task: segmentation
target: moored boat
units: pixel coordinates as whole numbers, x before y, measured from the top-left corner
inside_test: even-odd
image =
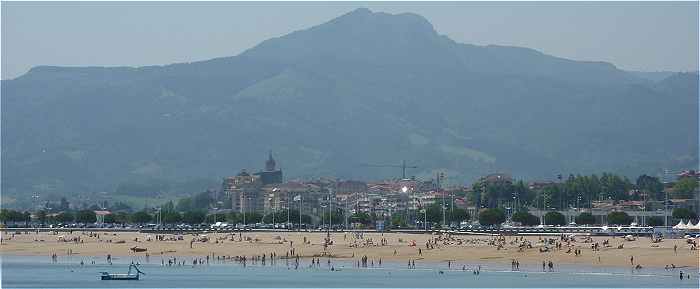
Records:
[[[145,273],[141,272],[136,265],[132,263],[132,264],[129,265],[129,271],[126,273],[118,273],[100,272],[101,274],[101,280],[139,280],[140,274],[144,274],[145,276]],[[136,272],[137,273],[132,273],[132,267]]]

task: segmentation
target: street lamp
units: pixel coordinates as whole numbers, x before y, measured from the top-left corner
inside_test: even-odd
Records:
[[[446,226],[446,222],[445,205],[445,197],[444,193],[441,193],[441,192],[440,186],[440,182],[444,177],[444,173],[440,172],[438,175],[437,180],[437,187],[439,194],[440,192],[441,194],[442,200],[442,204],[443,222],[443,227]]]
[[[248,205],[248,202],[250,202],[251,198],[250,196],[244,196],[243,216],[243,220],[244,228],[245,228],[247,224],[246,221],[246,213]]]
[[[408,188],[405,186],[404,185],[401,189],[402,193],[407,194],[407,200],[408,200],[406,204],[406,212],[405,216],[406,224],[407,226],[409,222],[409,208],[411,203],[411,199],[409,195],[408,197],[407,191],[408,193]]]

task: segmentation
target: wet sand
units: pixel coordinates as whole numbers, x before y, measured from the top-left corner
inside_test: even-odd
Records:
[[[166,239],[177,239],[177,235],[170,234],[158,235],[164,237],[166,241],[156,241],[156,234],[129,232],[105,232],[93,233],[76,231],[71,234],[67,232],[50,233],[10,234],[2,232],[3,241],[0,250],[1,255],[34,256],[48,256],[55,254],[62,256],[69,254],[80,256],[134,256],[181,256],[251,256],[274,253],[282,258],[292,249],[302,258],[329,256],[335,258],[358,259],[365,255],[372,259],[382,259],[386,261],[405,262],[410,259],[432,262],[482,262],[510,264],[514,258],[523,265],[541,264],[545,260],[560,264],[599,266],[632,267],[637,264],[647,267],[662,268],[666,265],[674,264],[678,267],[691,267],[697,270],[700,257],[699,251],[690,249],[685,239],[666,239],[659,243],[652,243],[650,238],[643,237],[631,242],[619,237],[592,237],[592,242],[600,243],[600,250],[593,251],[590,243],[584,241],[584,237],[578,236],[575,242],[570,242],[571,252],[567,253],[569,247],[557,237],[549,236],[540,238],[550,238],[562,243],[562,249],[555,249],[553,245],[548,245],[549,252],[539,252],[545,245],[538,236],[506,236],[504,242],[496,242],[495,237],[485,236],[454,235],[450,237],[428,234],[382,233],[364,233],[361,239],[351,232],[330,234],[333,244],[324,249],[325,233],[293,232],[264,232],[226,233],[189,234],[181,235],[183,240],[171,241]],[[134,253],[129,249],[136,246],[148,251]],[[205,235],[209,240],[190,242]],[[528,242],[531,246],[518,250],[520,245]],[[426,249],[426,243],[432,241],[433,249]],[[578,257],[573,253],[577,248],[582,252]],[[605,239],[610,243],[609,247],[602,246]],[[80,237],[80,242],[65,241]],[[630,261],[630,256],[634,256],[633,265]],[[619,244],[623,244],[624,248],[618,249]],[[307,244],[303,242],[306,236]]]

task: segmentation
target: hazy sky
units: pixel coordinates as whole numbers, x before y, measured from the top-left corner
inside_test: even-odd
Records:
[[[431,3],[369,2],[332,3],[318,2],[294,3],[195,3],[173,2],[133,3],[32,3],[2,2],[2,79],[15,78],[36,65],[91,66],[136,66],[194,61],[238,54],[266,39],[319,24],[359,7],[391,13],[414,12],[427,18],[439,32],[459,42],[475,44],[497,44],[529,47],[557,56],[579,60],[608,61],[623,69],[647,71],[685,71],[698,69],[698,1],[669,3],[629,2],[613,3],[516,3],[491,2],[487,3]]]

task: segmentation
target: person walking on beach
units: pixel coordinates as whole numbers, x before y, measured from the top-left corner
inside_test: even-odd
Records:
[[[543,273],[546,269],[546,263],[543,259],[542,263],[542,267]]]
[[[684,278],[683,271],[681,270],[679,274],[680,281],[681,280],[685,279]]]
[[[630,262],[633,266],[634,264],[634,257],[632,256],[630,256]]]

